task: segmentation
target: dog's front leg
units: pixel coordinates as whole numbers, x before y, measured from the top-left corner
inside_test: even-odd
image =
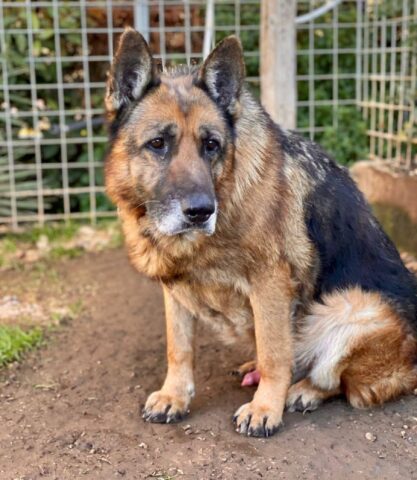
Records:
[[[154,392],[148,398],[143,413],[144,419],[151,422],[160,423],[171,423],[179,421],[188,413],[189,404],[194,394],[193,365],[193,344],[195,320],[191,313],[178,303],[166,287],[164,287],[164,297],[166,316],[168,369],[166,378],[161,390]]]
[[[243,405],[236,412],[234,418],[238,432],[251,436],[266,437],[275,433],[280,427],[287,394],[291,379],[292,355],[292,340],[290,320],[290,308],[292,297],[292,290],[289,269],[287,265],[281,265],[280,267],[263,273],[253,280],[250,298],[254,316],[257,356],[257,368],[260,374],[260,380],[258,388],[251,402]]]

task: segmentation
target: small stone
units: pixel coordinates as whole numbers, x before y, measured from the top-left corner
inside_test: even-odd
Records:
[[[148,447],[148,445],[146,443],[142,442],[139,444],[139,448],[147,449]]]
[[[365,437],[368,441],[373,442],[375,442],[377,438],[376,435],[370,432],[367,432],[365,435]]]

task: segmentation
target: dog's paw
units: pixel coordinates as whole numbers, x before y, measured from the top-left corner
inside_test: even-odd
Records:
[[[244,434],[255,437],[269,437],[276,433],[282,425],[282,412],[274,409],[269,406],[257,404],[254,400],[241,406],[236,412],[233,418],[238,433]]]
[[[317,390],[312,387],[305,381],[300,381],[290,387],[288,393],[286,401],[286,406],[289,412],[301,411],[303,413],[316,410],[322,402],[322,398]]]
[[[144,407],[142,416],[145,421],[156,423],[175,423],[181,421],[189,412],[188,405],[189,407],[189,399],[171,395],[160,390],[152,393],[148,398]]]

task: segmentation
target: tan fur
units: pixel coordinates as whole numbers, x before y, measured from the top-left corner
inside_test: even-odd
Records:
[[[251,360],[240,365],[232,371],[232,374],[242,377],[246,374],[252,372],[257,369],[256,368],[256,362],[255,360]]]
[[[417,370],[415,365],[417,348],[417,342],[409,328],[387,302],[377,293],[364,292],[358,287],[324,296],[322,304],[316,303],[311,306],[311,315],[306,316],[296,336],[296,361],[299,369],[309,369],[309,381],[314,388],[330,396],[335,392],[343,391],[352,405],[356,407],[365,407],[382,403],[402,394],[411,392],[417,384]],[[291,407],[296,399],[291,391],[286,403]],[[302,384],[297,386],[297,392],[304,388]],[[318,395],[316,400],[321,399]]]
[[[145,408],[153,411],[155,415],[167,415],[167,422],[176,420],[184,414],[187,410],[195,391],[193,376],[193,350],[195,319],[190,313],[175,301],[168,290],[164,287],[164,295],[166,316],[167,334],[167,347],[168,369],[167,375],[164,383],[160,391],[154,392],[147,400]]]
[[[163,388],[149,397],[145,407],[145,417],[152,421],[175,421],[186,413],[193,394],[193,335],[195,319],[209,323],[227,345],[236,341],[242,349],[256,352],[256,365],[262,378],[252,401],[237,409],[235,419],[238,431],[251,435],[269,436],[279,427],[285,402],[291,409],[298,400],[316,405],[324,399],[343,391],[354,406],[362,406],[380,402],[410,390],[417,383],[412,363],[417,351],[416,341],[408,332],[401,319],[380,295],[355,288],[325,296],[322,304],[312,302],[319,263],[318,254],[308,235],[305,220],[305,201],[314,185],[299,163],[312,160],[305,146],[292,157],[284,155],[260,107],[243,89],[227,108],[234,120],[233,141],[224,116],[204,91],[196,86],[192,74],[177,75],[166,72],[159,77],[159,84],[138,102],[113,142],[106,164],[106,182],[108,194],[117,205],[131,261],[138,270],[163,283],[167,325],[168,372]],[[153,191],[162,178],[175,192],[188,184],[213,186],[218,209],[215,232],[210,236],[195,230],[172,236],[164,234],[148,213]],[[160,133],[161,125],[169,125],[177,145],[169,163],[158,162],[150,150],[142,147]],[[198,149],[201,132],[208,124],[226,146],[222,160],[204,164]],[[289,389],[293,365],[309,373],[308,377]],[[205,64],[201,72],[209,74],[209,89],[216,89],[216,74]],[[236,40],[228,39],[222,48],[235,53],[239,48]],[[214,54],[207,61],[220,62]],[[292,133],[282,132],[290,141]],[[318,175],[322,167],[317,163]]]
[[[236,424],[241,425],[248,414],[252,415],[252,429],[262,427],[265,410],[270,414],[267,427],[271,433],[280,422],[290,379],[292,362],[290,312],[294,288],[304,283],[313,262],[313,249],[303,226],[301,202],[284,184],[285,178],[277,182],[276,166],[265,164],[265,152],[279,156],[279,152],[272,153],[273,141],[265,133],[255,141],[240,141],[232,159],[232,152],[216,182],[219,213],[215,236],[207,238],[197,232],[190,242],[186,238],[164,237],[159,235],[140,210],[132,208],[131,203],[117,197],[122,189],[113,184],[117,176],[111,171],[124,172],[128,169],[119,164],[128,160],[128,154],[121,155],[126,141],[117,142],[108,170],[108,191],[118,205],[130,258],[139,270],[154,278],[161,278],[168,286],[173,297],[191,313],[208,322],[226,343],[237,341],[247,351],[254,351],[254,332],[260,339],[257,344],[258,365],[262,369],[263,379],[252,404],[240,411]],[[286,198],[287,208],[294,213],[286,218],[284,211],[281,218],[271,217],[270,211],[260,207],[264,201],[277,195],[277,184],[282,198]],[[251,123],[250,111],[246,105],[242,110],[242,118],[237,124],[238,138],[247,138],[243,131]],[[182,110],[170,107],[169,114],[175,116],[176,125],[183,125],[185,130],[192,128],[193,123],[186,120]],[[195,111],[195,116],[208,115],[210,111],[204,101],[202,105],[192,105],[187,109],[188,115]],[[157,98],[150,97],[146,101],[170,103],[163,95],[172,95],[179,90],[167,86],[167,92],[160,93]],[[263,270],[264,279],[259,273],[258,264],[271,264],[271,271]],[[283,285],[283,291],[292,292],[285,297],[277,295],[277,282]],[[298,239],[292,250],[284,248],[291,243],[283,235]],[[159,411],[153,395],[146,407]],[[200,95],[198,91],[189,93],[197,103]],[[251,206],[244,203],[246,196],[252,197]],[[158,107],[158,114],[168,115],[164,110]],[[291,265],[281,260],[288,255]],[[120,182],[126,185],[131,181],[130,177]],[[271,301],[266,314],[262,310]],[[149,122],[145,114],[140,121]],[[271,351],[280,355],[270,356]],[[146,234],[151,229],[152,237]],[[278,330],[273,334],[272,326]],[[258,292],[257,285],[263,286]],[[138,113],[138,132],[140,127]]]
[[[415,338],[404,326],[398,317],[393,316],[389,325],[376,334],[367,334],[355,345],[349,360],[341,375],[343,389],[350,403],[355,407],[362,408],[380,404],[393,399],[400,395],[412,392],[417,387],[417,371],[415,363],[416,359],[417,343]]]
[[[392,316],[392,311],[377,293],[366,293],[357,287],[349,290],[334,293],[323,297],[323,303],[316,303],[311,306],[311,314],[305,317],[297,333],[296,362],[302,368],[311,367],[310,376],[314,384],[323,389],[334,389],[340,384],[340,369],[341,362],[352,350],[357,342],[366,334],[377,332],[388,325]]]
[[[291,379],[292,343],[290,316],[291,300],[294,294],[291,285],[291,279],[289,266],[285,264],[280,264],[259,273],[250,296],[251,304],[254,314],[257,360],[257,366],[261,379],[257,390],[252,401],[240,407],[235,416],[238,430],[242,433],[257,434],[257,429],[262,429],[267,437],[272,432],[280,425],[288,389]]]

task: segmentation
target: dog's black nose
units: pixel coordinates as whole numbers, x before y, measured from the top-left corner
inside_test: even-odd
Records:
[[[194,224],[202,223],[208,220],[215,210],[215,206],[214,201],[209,195],[200,193],[191,195],[185,198],[182,203],[182,210],[188,221]]]

